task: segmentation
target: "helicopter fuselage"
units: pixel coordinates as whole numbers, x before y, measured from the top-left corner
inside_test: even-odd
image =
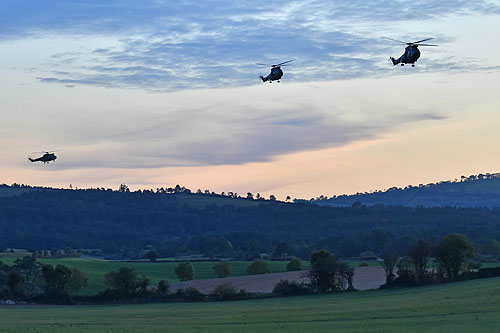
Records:
[[[405,52],[402,56],[397,59],[391,58],[393,65],[402,64],[400,65],[408,64],[412,64],[414,67],[414,64],[419,58],[421,54],[419,48],[418,50],[418,45],[410,45],[405,48]]]
[[[36,162],[40,161],[44,163],[45,164],[49,163],[51,161],[55,161],[57,158],[54,153],[45,153],[43,156],[35,159],[29,158],[30,162]]]
[[[276,66],[271,68],[271,71],[269,75],[265,77],[261,76],[262,81],[264,82],[268,81],[270,82],[274,81],[278,81],[282,78],[283,74],[283,72],[280,67],[281,66]]]

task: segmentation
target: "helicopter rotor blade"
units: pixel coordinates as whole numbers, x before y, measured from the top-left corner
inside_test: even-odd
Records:
[[[274,65],[260,63],[256,63],[256,65],[261,66],[266,66],[267,67],[272,66]]]
[[[416,44],[426,41],[434,39],[435,38],[429,38],[421,40],[411,43],[412,44]]]
[[[401,41],[386,37],[382,37],[380,38],[386,39],[391,41],[396,42],[403,44],[409,44],[406,42]]]
[[[439,45],[431,44],[415,44],[413,45],[422,46],[437,46]]]
[[[291,60],[290,60],[280,63],[276,65],[273,66],[283,66],[281,65],[289,63],[295,60],[293,59]]]

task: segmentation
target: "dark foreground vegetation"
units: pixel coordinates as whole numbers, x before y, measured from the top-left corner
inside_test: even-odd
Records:
[[[319,295],[285,298],[277,298],[216,303],[152,304],[130,305],[94,305],[63,307],[46,307],[36,306],[12,307],[0,306],[0,315],[3,330],[7,332],[25,332],[29,331],[59,333],[82,331],[99,333],[112,331],[123,332],[272,332],[466,332],[496,332],[500,324],[500,277],[470,281],[405,289]]]
[[[226,283],[219,284],[207,295],[192,287],[171,291],[169,282],[163,278],[154,286],[146,275],[139,276],[133,268],[124,266],[114,271],[107,272],[103,278],[108,289],[86,297],[74,294],[88,285],[89,277],[81,269],[58,264],[56,266],[40,263],[34,255],[16,258],[11,266],[0,262],[0,301],[10,303],[32,303],[67,304],[84,303],[138,303],[191,301],[189,302],[240,300],[261,297],[263,295],[250,293]],[[452,234],[447,236],[434,248],[422,240],[413,244],[406,256],[398,256],[392,253],[384,253],[384,268],[387,279],[386,287],[404,287],[500,276],[500,267],[492,268],[481,268],[479,264],[473,261],[476,257],[476,247],[464,235]],[[275,296],[293,296],[324,293],[335,293],[354,290],[353,285],[354,270],[347,262],[342,262],[327,249],[311,252],[309,263],[310,269],[301,274],[309,282],[301,282],[282,280],[276,284],[272,293]],[[192,280],[194,276],[194,266],[189,262],[177,263],[175,273],[180,281]],[[270,273],[270,266],[266,261],[256,260],[247,266],[248,275],[266,274]],[[230,265],[226,262],[215,262],[212,268],[220,278],[231,274]],[[301,262],[294,258],[287,265],[287,271],[301,269]],[[434,264],[429,264],[432,257]]]

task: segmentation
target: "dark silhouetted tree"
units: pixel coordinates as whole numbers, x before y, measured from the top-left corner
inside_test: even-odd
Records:
[[[111,289],[116,291],[120,296],[124,297],[128,297],[134,295],[138,286],[138,277],[136,272],[132,268],[126,267],[122,267],[117,271],[112,271],[105,274],[105,284]]]
[[[214,265],[213,269],[216,274],[218,278],[223,278],[228,276],[231,275],[231,271],[230,264],[227,262],[219,262]]]
[[[286,268],[287,271],[299,271],[302,269],[302,265],[300,260],[298,258],[294,258],[290,260],[287,265]]]
[[[47,297],[50,302],[61,303],[66,303],[71,302],[69,295],[69,291],[76,291],[86,286],[88,279],[81,270],[74,268],[72,269],[60,264],[55,267],[46,264],[42,266],[42,274],[45,281],[45,292]]]
[[[382,256],[383,262],[383,267],[385,272],[386,278],[386,283],[387,285],[391,285],[395,277],[394,270],[395,267],[398,260],[398,256],[391,252],[385,251]]]
[[[308,274],[312,286],[322,292],[351,289],[352,288],[353,270],[348,264],[339,262],[327,249],[312,252],[310,260],[311,268]]]
[[[152,262],[156,262],[156,261],[160,256],[158,252],[154,250],[150,250],[145,254],[145,258],[151,261]]]
[[[288,243],[284,242],[279,242],[276,246],[272,255],[272,259],[277,260],[283,260],[288,256],[293,255],[295,251],[294,250]]]
[[[250,275],[267,274],[272,272],[268,263],[262,260],[256,260],[253,262],[248,266],[246,272]]]
[[[408,254],[412,261],[415,271],[415,275],[418,282],[424,283],[426,279],[427,265],[429,259],[431,255],[431,249],[430,244],[423,240],[419,240],[411,247]]]
[[[175,272],[178,277],[181,281],[185,281],[192,280],[194,277],[194,268],[191,262],[181,262],[183,263],[179,263],[175,269]]]
[[[168,293],[170,289],[170,285],[169,285],[168,281],[164,280],[160,280],[158,283],[156,290],[157,295],[158,295],[161,297],[165,297]]]
[[[453,280],[457,278],[461,269],[462,264],[475,257],[475,248],[473,243],[468,240],[467,236],[460,234],[451,234],[444,237],[440,244],[438,246],[436,252],[436,259],[441,266],[445,271],[449,279]]]
[[[41,267],[42,265],[38,262],[35,253],[31,256],[26,256],[22,258],[18,258],[14,260],[14,267],[20,271],[20,273],[24,275],[26,281],[30,281],[28,282],[34,283],[37,278],[41,275]]]
[[[489,238],[491,239],[487,239],[480,247],[480,250],[482,254],[488,255],[495,259],[499,257],[500,255],[500,242],[494,239]]]
[[[21,295],[22,293],[21,288],[21,284],[23,281],[23,277],[19,272],[15,270],[12,270],[8,273],[7,278],[7,285],[12,296],[17,297]]]

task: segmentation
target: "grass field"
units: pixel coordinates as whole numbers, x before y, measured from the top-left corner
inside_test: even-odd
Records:
[[[105,289],[104,276],[107,272],[116,271],[121,267],[131,267],[140,275],[144,275],[151,279],[151,284],[156,284],[162,279],[172,282],[178,282],[179,280],[174,271],[178,263],[176,262],[159,262],[155,263],[147,262],[121,262],[96,259],[78,258],[66,258],[64,259],[39,259],[39,261],[45,264],[50,264],[54,266],[60,264],[81,269],[89,276],[89,283],[88,287],[77,292],[77,294],[84,295],[92,295]],[[209,279],[217,277],[213,270],[214,262],[192,262],[195,272],[194,279]],[[247,275],[246,270],[251,261],[230,261],[232,276],[238,276]],[[268,261],[272,272],[285,272],[288,261]],[[0,259],[7,264],[12,264],[15,258],[11,257]],[[308,269],[309,263],[303,261],[303,267]]]
[[[266,299],[246,301],[209,303],[185,303],[126,305],[78,306],[0,306],[1,332],[273,332],[419,332],[497,332],[500,325],[500,277],[423,287],[393,290],[385,290],[314,296]]]

